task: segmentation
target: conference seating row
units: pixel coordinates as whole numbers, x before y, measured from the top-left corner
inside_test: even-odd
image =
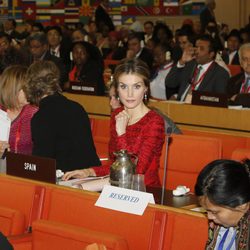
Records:
[[[124,249],[136,250],[140,249],[165,250],[178,250],[203,249],[207,238],[207,220],[204,214],[191,211],[184,209],[178,209],[170,207],[157,205],[148,205],[143,215],[141,216],[111,210],[95,206],[95,202],[100,194],[91,192],[28,180],[11,176],[0,174],[0,231],[7,235],[15,250],[29,249],[40,250],[68,250],[72,249],[77,250],[84,249],[88,245],[95,242],[96,243],[105,245],[107,249],[126,250]]]
[[[250,152],[250,138],[240,136],[236,136],[200,131],[190,131],[186,130],[183,135],[171,135],[169,139],[165,140],[160,161],[160,168],[159,172],[160,180],[163,181],[164,165],[167,169],[167,176],[165,186],[166,184],[167,189],[174,189],[179,185],[185,185],[190,187],[191,191],[194,191],[194,186],[199,172],[205,165],[214,160],[223,158],[241,160],[248,157],[247,153]],[[103,159],[108,158],[109,126],[109,119],[91,118],[91,123],[93,136],[98,156]],[[168,141],[168,146],[167,148],[166,141]]]

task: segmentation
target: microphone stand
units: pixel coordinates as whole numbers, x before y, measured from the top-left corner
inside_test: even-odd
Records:
[[[172,133],[172,127],[168,127],[166,133],[166,145],[165,149],[164,166],[164,171],[162,187],[161,198],[161,205],[163,205],[165,193],[166,183],[165,185],[166,181],[166,176],[167,166],[168,154],[168,150],[170,141],[170,137]]]

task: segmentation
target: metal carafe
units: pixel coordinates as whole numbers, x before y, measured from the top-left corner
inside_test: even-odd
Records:
[[[116,157],[116,161],[111,165],[110,170],[110,181],[111,185],[116,186],[127,188],[131,188],[132,177],[134,173],[135,175],[135,170],[136,166],[131,159],[131,156],[133,156],[135,160],[135,164],[137,161],[137,157],[133,155],[128,154],[126,150],[121,150],[117,152],[113,152]]]

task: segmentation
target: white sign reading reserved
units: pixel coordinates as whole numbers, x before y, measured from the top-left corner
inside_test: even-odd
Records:
[[[151,193],[141,192],[133,190],[106,185],[103,189],[101,194],[95,204],[97,206],[128,213],[140,215],[142,215],[148,204],[149,203],[155,204],[154,198],[152,194]]]

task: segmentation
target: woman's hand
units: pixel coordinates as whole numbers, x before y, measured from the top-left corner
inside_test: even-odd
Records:
[[[10,147],[10,146],[8,142],[4,141],[0,141],[0,151],[1,155],[5,150],[6,149],[8,149],[9,151]]]
[[[89,169],[77,170],[71,171],[66,173],[62,178],[62,180],[66,181],[70,179],[71,178],[85,178],[91,176],[96,176],[96,175],[95,171],[91,168],[87,168]]]
[[[115,116],[116,122],[116,131],[118,135],[119,136],[123,135],[126,131],[126,128],[128,124],[130,117],[128,113],[124,110],[123,111],[119,113],[119,114]]]

